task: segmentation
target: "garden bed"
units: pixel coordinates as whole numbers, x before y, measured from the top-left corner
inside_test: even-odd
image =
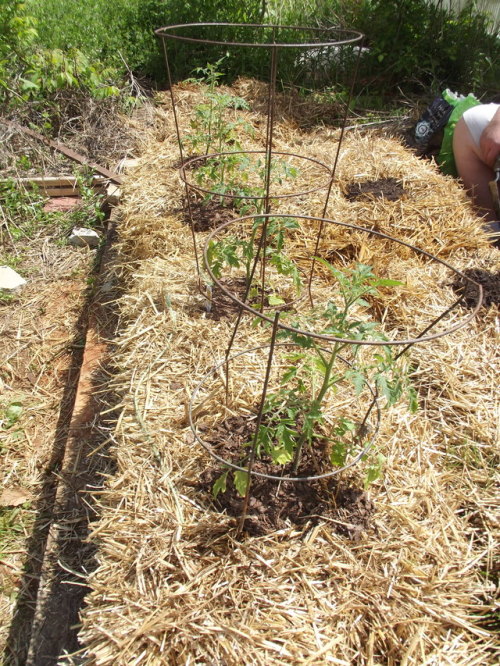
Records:
[[[116,273],[127,289],[119,302],[121,324],[113,354],[114,373],[105,387],[112,408],[119,404],[119,416],[109,422],[110,455],[116,468],[97,497],[99,518],[90,537],[97,550],[98,566],[88,580],[91,590],[82,613],[81,658],[97,664],[239,664],[350,664],[495,663],[495,570],[493,551],[497,533],[495,485],[497,427],[495,419],[498,358],[495,339],[498,310],[491,300],[467,326],[447,336],[413,347],[408,354],[420,410],[413,414],[405,401],[383,412],[377,446],[386,459],[383,476],[365,491],[363,463],[340,476],[335,487],[343,502],[297,523],[282,514],[282,523],[254,537],[248,529],[238,536],[234,516],[215,505],[206,481],[214,462],[194,437],[187,418],[191,394],[208,370],[223,359],[235,317],[211,318],[199,290],[193,255],[193,237],[183,215],[183,192],[173,165],[179,161],[168,97],[161,111],[161,137],[152,133],[137,167],[125,182]],[[415,244],[460,269],[498,273],[498,251],[490,246],[460,186],[405,150],[395,138],[350,133],[342,147],[336,184],[329,203],[328,217],[384,232]],[[328,228],[318,251],[349,267],[356,260],[372,266],[377,275],[389,274],[403,283],[397,294],[387,293],[371,305],[388,334],[411,335],[423,329],[453,296],[449,271],[406,249],[344,229]],[[300,131],[283,113],[276,128],[276,149],[286,151],[300,143],[302,152],[331,164],[338,135],[331,130]],[[230,405],[212,395],[198,413],[206,429],[250,413],[262,374],[249,372],[246,391],[232,393]],[[244,315],[235,344],[235,353],[269,343],[269,331]],[[347,200],[345,194],[353,183],[394,181],[402,186],[398,199],[368,195]],[[189,128],[190,114],[202,94],[199,86],[185,84],[178,87],[181,122]],[[304,199],[286,202],[285,213],[314,216],[321,212],[321,192]],[[250,109],[241,113],[255,128],[254,143],[263,140],[262,117],[247,94]],[[314,245],[314,225],[303,224],[295,242],[297,255]],[[350,524],[360,497],[366,514],[354,531],[336,529],[339,523]],[[332,290],[319,278],[315,286],[320,299]],[[209,231],[194,234],[200,249]],[[241,81],[232,92],[253,88]],[[468,316],[465,307],[456,316]]]

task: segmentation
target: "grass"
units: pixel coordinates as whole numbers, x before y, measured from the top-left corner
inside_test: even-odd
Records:
[[[14,270],[17,270],[22,263],[24,258],[22,254],[14,254],[6,252],[4,253],[0,253],[0,265],[4,266],[8,266]]]
[[[29,509],[30,503],[26,502],[20,507],[11,508],[5,507],[0,508],[0,558],[15,543],[20,536],[28,534],[29,520]]]
[[[33,520],[33,513],[30,508],[30,494],[20,490],[17,497],[3,493],[0,502],[0,560],[16,552],[19,547],[19,540],[28,536]],[[24,431],[20,426],[20,422],[24,409],[23,405],[19,401],[4,402],[0,406],[0,457],[7,456],[26,438]],[[12,583],[11,577],[2,576],[1,592],[9,596],[16,593],[16,588]],[[6,471],[5,476],[2,480],[4,484],[9,482],[9,478],[14,470]],[[0,289],[0,302],[4,299]],[[14,298],[10,293],[5,296]]]

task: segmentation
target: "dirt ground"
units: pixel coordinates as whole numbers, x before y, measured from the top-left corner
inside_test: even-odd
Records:
[[[88,452],[105,439],[96,422],[97,407],[95,403],[106,362],[106,341],[114,336],[114,286],[100,266],[111,261],[107,252],[112,244],[114,223],[109,204],[102,200],[105,218],[97,228],[101,241],[99,248],[73,247],[67,243],[73,220],[86,227],[85,215],[70,217],[83,204],[77,194],[46,199],[47,217],[43,223],[31,224],[30,198],[36,202],[43,193],[27,191],[25,217],[20,217],[19,229],[10,218],[8,209],[0,211],[0,264],[10,264],[27,282],[17,293],[0,292],[0,474],[3,482],[0,497],[0,642],[1,664],[54,663],[60,653],[77,648],[75,623],[87,588],[81,583],[93,561],[94,548],[84,543],[95,510],[81,496],[83,487],[100,485],[103,467],[98,452],[91,461]],[[116,104],[86,99],[76,93],[72,99],[72,119],[67,122],[62,112],[57,141],[111,170],[122,169],[122,161],[135,150],[137,137],[131,117],[125,122]],[[4,179],[26,179],[43,176],[83,176],[85,168],[3,121],[0,125],[0,176]],[[148,125],[150,104],[146,102],[137,110],[141,128]]]
[[[84,444],[95,422],[96,410],[92,403],[95,372],[104,361],[104,335],[111,335],[109,314],[97,308],[96,302],[111,300],[111,286],[99,277],[103,249],[78,248],[67,244],[68,229],[60,224],[39,228],[34,235],[13,239],[4,227],[2,249],[5,257],[17,257],[16,268],[26,279],[26,284],[16,292],[2,294],[0,301],[0,463],[3,485],[0,501],[0,613],[1,621],[0,640],[5,664],[23,664],[30,655],[38,663],[50,663],[62,649],[77,649],[76,634],[72,627],[77,621],[85,587],[68,584],[67,571],[86,571],[92,560],[92,548],[83,543],[94,511],[78,494],[86,485],[99,483],[94,466],[85,459]],[[106,221],[99,231],[104,242],[111,231]],[[94,446],[99,436],[92,432]]]
[[[34,239],[24,243],[23,253],[26,257],[19,268],[27,278],[27,283],[19,294],[0,304],[1,349],[0,407],[3,420],[0,432],[1,444],[1,463],[4,488],[0,509],[5,531],[1,556],[1,587],[2,645],[18,655],[25,637],[20,626],[34,610],[34,605],[57,489],[58,475],[63,461],[86,333],[85,308],[88,297],[88,278],[92,275],[95,252],[57,245],[52,229]],[[5,419],[12,404],[19,405],[20,413],[14,423]],[[11,624],[8,618],[19,621],[19,633]]]

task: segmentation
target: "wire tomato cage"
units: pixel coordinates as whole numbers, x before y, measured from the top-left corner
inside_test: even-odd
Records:
[[[299,197],[324,188],[325,194],[323,217],[326,212],[333,184],[354,86],[361,49],[363,34],[357,31],[336,27],[326,29],[312,27],[263,24],[213,23],[191,23],[163,27],[154,31],[162,43],[180,158],[179,175],[185,186],[188,217],[190,221],[197,272],[200,277],[200,264],[194,225],[191,193],[197,191],[213,197],[221,197],[220,191],[209,187],[200,187],[189,178],[188,170],[209,158],[214,160],[237,154],[252,157],[261,152],[264,162],[260,192],[257,196],[225,193],[224,198],[253,200],[261,204],[263,212],[270,213],[273,201],[279,205],[280,200]],[[268,79],[264,146],[262,151],[243,150],[227,151],[186,159],[183,146],[183,134],[179,120],[178,106],[173,80],[170,53],[176,43],[190,44],[199,48],[211,46],[218,48],[224,53],[236,49],[259,49],[268,57],[260,75]],[[345,104],[337,147],[332,167],[299,153],[275,151],[273,145],[276,117],[276,93],[280,53],[293,49],[308,53],[317,53],[322,50],[331,50],[335,53],[342,48],[356,48],[354,61],[355,65],[353,79]],[[278,156],[290,158],[316,166],[319,170],[318,177],[322,182],[311,187],[281,194],[273,183],[272,170]]]
[[[350,402],[361,430],[372,433],[367,439],[359,437],[349,456],[332,470],[300,475],[296,468],[286,475],[254,468],[260,452],[259,433],[265,417],[266,401],[279,384],[279,368],[283,368],[285,351],[293,347],[297,339],[306,340],[318,350],[347,348],[350,358],[338,354],[336,362],[349,373],[357,371],[359,349],[396,349],[395,362],[415,344],[427,343],[457,331],[473,320],[482,304],[483,290],[480,284],[445,261],[403,240],[376,230],[327,218],[327,211],[337,168],[360,56],[363,37],[362,33],[341,28],[328,29],[260,24],[200,23],[166,26],[155,31],[162,43],[180,158],[179,176],[184,186],[199,285],[203,270],[215,287],[235,304],[238,314],[223,358],[206,373],[193,391],[188,409],[190,426],[197,442],[225,469],[247,474],[247,480],[238,532],[242,532],[247,515],[253,477],[263,477],[279,482],[309,482],[331,478],[366,458],[378,432],[381,420],[378,387],[367,380],[363,383],[363,396],[353,395]],[[458,310],[465,297],[465,290],[456,298],[451,294],[449,281],[443,280],[443,308],[436,314],[429,306],[429,318],[420,329],[412,334],[397,332],[389,337],[338,335],[322,326],[315,313],[323,293],[318,287],[320,252],[326,229],[383,244],[382,253],[390,245],[413,254],[431,270],[450,275],[477,292],[476,304],[465,314]],[[175,42],[229,52],[233,49],[258,49],[266,56],[267,92],[264,145],[260,150],[240,148],[186,157],[170,60],[171,49]],[[307,156],[273,149],[280,56],[290,48],[316,54],[320,49],[357,48],[355,66],[332,166]],[[234,381],[246,384],[251,359],[262,358],[252,372],[260,378],[261,388],[245,408],[255,421],[255,431],[244,456],[234,461],[223,455],[202,436],[199,425],[201,406],[216,393],[216,404],[224,413],[233,413],[235,398],[243,391],[234,389]],[[259,212],[227,221],[209,233],[203,247],[203,269],[197,242],[191,201],[195,193],[209,197],[254,201]],[[283,303],[281,291],[290,280],[291,263],[287,263],[286,248],[304,227],[315,228],[313,247],[301,260],[295,275],[307,275],[307,299],[299,296],[290,300],[292,313],[307,326],[295,322],[279,305],[274,308],[264,303],[268,282],[273,284],[275,302]],[[224,191],[193,175],[201,167],[229,158],[261,161],[259,190],[249,193],[238,187]],[[228,274],[234,274],[237,266],[245,265],[245,288],[243,294],[235,292],[221,274],[223,262],[214,270],[213,248],[229,234],[242,254],[232,260]],[[272,328],[270,343],[231,353],[244,313]],[[277,159],[295,160],[318,172],[305,187],[284,187],[273,178],[273,165]],[[321,215],[316,216],[280,213],[281,202],[292,197],[305,197],[321,190],[325,192]],[[252,284],[260,283],[260,304],[251,299]],[[280,261],[270,259],[270,253],[278,247]],[[284,334],[292,338],[286,343],[277,342]],[[333,280],[332,295],[341,286]]]

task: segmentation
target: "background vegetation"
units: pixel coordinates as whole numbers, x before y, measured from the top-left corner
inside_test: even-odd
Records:
[[[81,89],[97,98],[122,96],[130,101],[131,88],[124,83],[131,72],[155,85],[165,85],[165,74],[161,51],[152,30],[167,24],[210,21],[247,22],[271,22],[327,28],[338,24],[364,32],[367,49],[361,61],[356,95],[381,107],[396,95],[417,95],[427,98],[446,87],[488,98],[497,93],[500,76],[500,37],[491,17],[480,12],[476,2],[469,0],[458,10],[451,9],[448,0],[286,0],[115,0],[111,3],[106,0],[43,0],[0,0],[0,102],[3,108],[49,98],[62,89]],[[321,63],[319,83],[322,87],[334,87],[339,96],[346,90],[352,77],[353,58]],[[264,76],[262,49],[246,49],[244,54],[233,53],[225,61],[226,72],[231,76],[243,73]],[[196,66],[205,66],[210,53],[180,44],[174,46],[175,76],[186,77]],[[289,52],[283,64],[289,82],[307,88],[311,78],[311,66]],[[313,72],[318,73],[317,63],[313,63]]]

